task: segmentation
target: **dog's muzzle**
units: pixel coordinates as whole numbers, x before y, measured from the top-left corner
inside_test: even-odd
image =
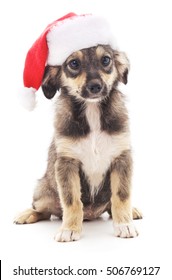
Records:
[[[95,94],[100,93],[103,87],[101,83],[98,79],[94,79],[94,80],[89,81],[87,86],[87,90],[92,94]]]
[[[94,99],[96,98],[100,98],[102,95],[102,91],[103,93],[104,86],[101,80],[97,79],[93,79],[91,80],[87,83],[86,90],[88,92],[88,96],[86,97]]]

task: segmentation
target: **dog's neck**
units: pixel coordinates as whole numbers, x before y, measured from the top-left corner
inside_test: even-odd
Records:
[[[127,111],[124,105],[123,99],[121,94],[119,91],[113,90],[109,96],[100,101],[96,102],[85,101],[74,96],[68,95],[62,91],[57,102],[58,109],[56,114],[55,121],[58,125],[54,127],[60,131],[62,135],[74,137],[84,137],[92,131],[96,131],[97,130],[101,131],[105,131],[109,134],[114,134],[118,133],[125,132],[128,127],[128,120]]]
[[[99,102],[87,102],[86,105],[85,116],[86,114],[87,121],[89,125],[90,129],[90,131],[100,131],[101,129],[100,112],[100,106]]]

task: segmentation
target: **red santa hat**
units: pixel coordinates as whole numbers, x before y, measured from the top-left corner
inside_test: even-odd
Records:
[[[70,13],[48,25],[44,31],[38,39],[37,39],[28,52],[26,57],[23,77],[24,83],[24,88],[22,94],[22,102],[23,106],[29,110],[33,110],[36,104],[35,99],[35,94],[41,85],[44,73],[45,67],[47,65],[55,66],[56,65],[62,65],[65,61],[69,55],[78,50],[95,46],[99,44],[111,45],[114,48],[116,48],[116,44],[110,30],[109,25],[106,19],[99,16],[94,16],[90,14],[82,15],[77,15],[73,13]]]

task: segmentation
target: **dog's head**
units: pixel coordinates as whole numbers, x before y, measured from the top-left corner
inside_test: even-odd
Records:
[[[60,66],[46,66],[46,67],[42,84],[42,88],[45,96],[50,99],[54,96],[57,90],[62,89],[66,89],[66,93],[74,96],[80,99],[90,101],[98,101],[109,95],[110,91],[117,85],[119,81],[125,84],[127,83],[127,79],[129,67],[129,62],[125,54],[125,53],[112,50],[111,46],[105,45],[100,45],[98,46],[80,50],[76,52],[69,56],[65,62]]]

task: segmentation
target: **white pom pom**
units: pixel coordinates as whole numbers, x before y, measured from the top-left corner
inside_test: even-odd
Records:
[[[36,89],[32,88],[33,87],[27,88],[26,87],[21,90],[20,91],[19,100],[22,106],[23,107],[29,111],[35,110],[34,109],[36,105],[36,93],[35,95]]]

